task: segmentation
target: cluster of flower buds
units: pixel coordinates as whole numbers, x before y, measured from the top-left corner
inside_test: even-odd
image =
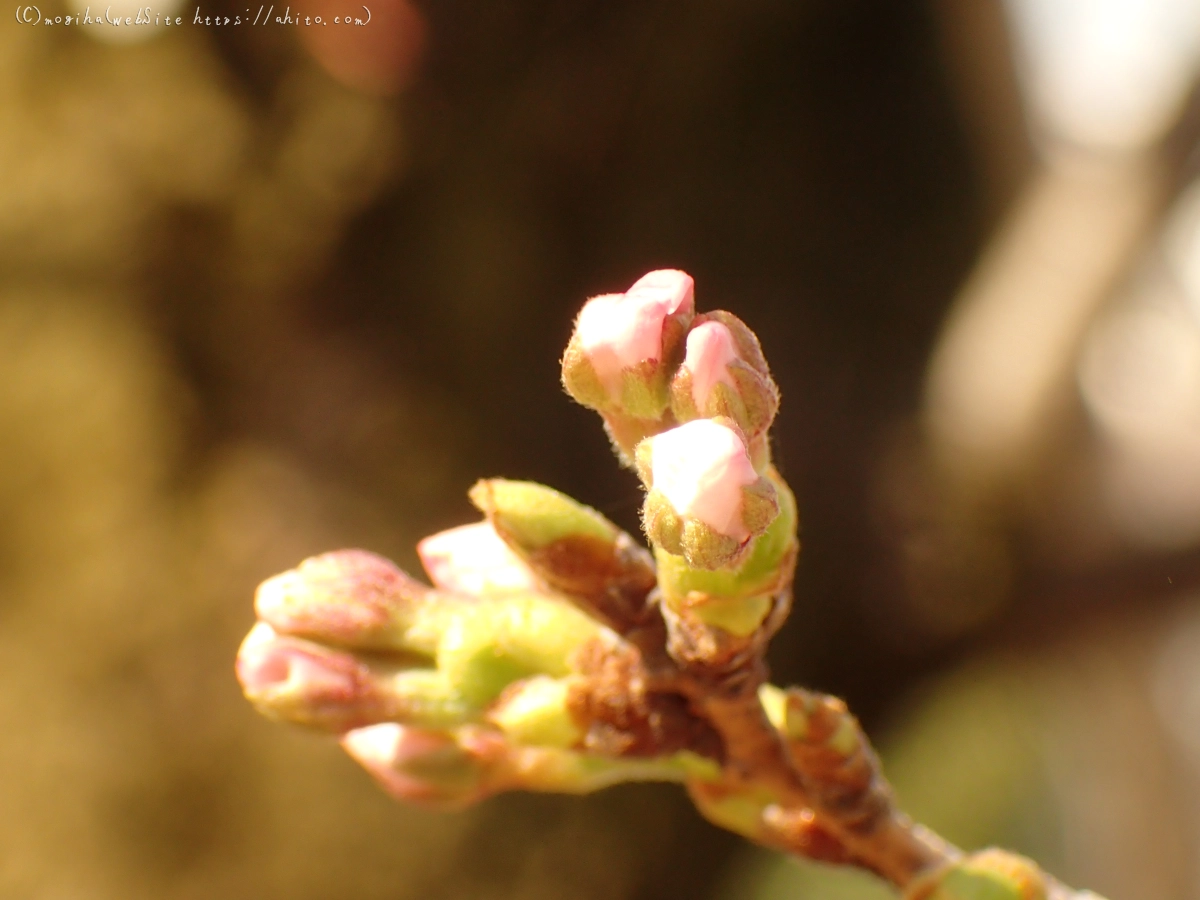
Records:
[[[787,615],[798,545],[796,500],[771,463],[768,432],[780,402],[757,339],[740,320],[726,312],[696,313],[692,278],[679,270],[646,274],[623,294],[595,297],[583,307],[563,360],[563,384],[579,402],[599,412],[622,460],[635,468],[646,489],[643,523],[652,554],[594,510],[542,485],[496,479],[478,482],[469,493],[485,520],[427,537],[416,548],[431,584],[422,583],[371,552],[348,550],[321,555],[262,583],[255,598],[258,621],[240,647],[236,670],[246,696],[265,716],[337,734],[344,749],[397,798],[437,808],[457,808],[510,789],[578,793],[635,780],[684,781],[698,809],[713,822],[769,846],[816,859],[866,866],[906,889],[906,900],[1075,900],[1026,860],[994,850],[966,857],[915,830],[895,809],[869,742],[840,700],[811,692],[763,685],[765,644]]]
[[[261,584],[254,601],[259,620],[241,645],[236,670],[247,697],[265,716],[341,735],[343,747],[395,796],[427,806],[458,807],[509,789],[582,792],[629,780],[681,780],[703,763],[684,753],[653,759],[604,759],[585,752],[586,725],[572,696],[585,688],[586,649],[620,647],[623,638],[608,625],[627,630],[644,620],[655,579],[651,557],[603,516],[542,485],[491,479],[477,484],[470,494],[487,518],[482,522],[442,532],[420,541],[417,551],[433,587],[413,579],[385,559],[359,550],[325,553]]]
[[[780,400],[756,336],[739,318],[724,311],[695,314],[693,279],[679,270],[662,270],[643,276],[626,294],[596,297],[584,305],[563,361],[563,384],[576,400],[600,413],[621,457],[634,465],[647,490],[642,521],[657,562],[661,604],[671,632],[672,654],[691,662],[736,659],[763,643],[785,613],[797,548],[795,504],[786,485],[771,466],[768,433]]]
[[[588,301],[580,313],[562,363],[563,384],[576,401],[600,413],[620,455],[630,463],[640,440],[694,419],[725,419],[735,424],[760,470],[768,464],[764,437],[778,409],[779,395],[755,334],[735,316],[722,310],[696,315],[693,278],[679,270],[658,270],[641,277],[626,293],[602,295]]]

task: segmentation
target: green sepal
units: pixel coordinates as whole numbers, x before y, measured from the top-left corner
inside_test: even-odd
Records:
[[[469,499],[488,519],[501,537],[518,555],[526,556],[560,540],[588,538],[612,544],[621,531],[598,512],[549,487],[533,482],[487,479],[476,483],[469,492]]]
[[[526,790],[557,793],[586,794],[622,783],[658,781],[694,783],[696,778],[705,781],[715,779],[720,771],[716,763],[687,751],[660,758],[621,757],[617,758],[602,757],[554,747],[513,747],[506,761],[506,777],[513,786]]]
[[[396,712],[394,717],[403,725],[426,728],[450,728],[479,719],[479,708],[467,699],[441,671],[430,669],[404,669],[384,679],[387,694],[394,700]]]
[[[762,625],[774,607],[774,599],[769,595],[761,594],[743,598],[708,597],[702,602],[690,607],[694,616],[706,625],[717,627],[735,637],[743,638],[751,635]]]
[[[499,597],[485,598],[469,606],[444,633],[437,651],[437,665],[458,692],[474,704],[491,703],[509,684],[526,677],[542,674],[560,678],[570,672],[570,659],[579,647],[605,633],[605,629],[576,608],[555,598],[533,594],[512,594]]]
[[[681,603],[692,593],[704,594],[712,598],[742,598],[774,594],[783,580],[782,568],[793,564],[798,543],[796,537],[797,518],[795,500],[785,482],[773,471],[766,476],[774,485],[779,504],[779,513],[763,534],[754,540],[744,562],[732,569],[705,570],[690,566],[684,557],[655,549],[660,585],[667,604]]]
[[[576,744],[584,735],[572,717],[568,705],[571,684],[569,679],[557,679],[546,676],[535,676],[510,686],[488,713],[487,719],[498,727],[512,741],[520,745],[567,748]]]
[[[621,375],[620,401],[619,408],[624,415],[641,420],[659,420],[667,410],[669,403],[669,385],[661,362],[654,360],[647,360],[636,366],[625,370]]]
[[[569,343],[561,364],[562,384],[570,396],[579,404],[597,411],[606,410],[617,406],[606,387],[599,378],[589,358],[582,348],[577,337],[573,336]]]

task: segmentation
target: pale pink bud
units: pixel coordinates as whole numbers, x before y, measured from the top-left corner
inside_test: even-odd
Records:
[[[697,419],[649,439],[651,446],[650,476],[653,489],[664,496],[678,515],[704,523],[715,532],[740,540],[750,535],[741,517],[743,489],[759,480],[741,437],[729,427],[708,419]]]
[[[445,591],[475,596],[499,592],[540,590],[541,586],[533,573],[499,536],[488,521],[447,530],[423,539],[417,546],[417,552],[425,569],[434,585]]]
[[[486,777],[492,763],[507,751],[499,735],[463,741],[454,733],[408,727],[393,723],[382,723],[349,732],[342,737],[342,747],[379,782],[390,795],[404,801],[435,808],[453,808],[465,806],[489,793]]]
[[[294,569],[268,579],[258,587],[255,598],[255,607],[259,617],[280,632],[351,646],[368,647],[390,647],[402,642],[402,634],[414,608],[428,592],[428,588],[408,576],[385,558],[360,550],[341,550],[306,559]]]
[[[664,320],[669,316],[694,310],[694,280],[685,273],[675,270],[659,270],[643,276],[624,294],[603,295],[592,299],[585,305],[578,318],[577,329],[581,345],[601,374],[618,375],[622,369],[633,367],[644,361],[661,359]]]
[[[649,272],[636,281],[626,292],[626,298],[639,304],[658,304],[667,315],[682,314],[691,315],[694,311],[694,281],[690,275],[680,270],[663,269]]]
[[[723,384],[736,390],[736,384],[730,371],[730,365],[739,358],[733,337],[728,328],[715,321],[707,321],[693,328],[687,336],[686,351],[683,367],[690,374],[692,399],[697,409],[703,412],[716,385]]]
[[[671,406],[677,420],[684,423],[696,418],[724,417],[733,420],[753,444],[766,433],[777,411],[779,402],[778,390],[771,379],[756,336],[736,317],[721,310],[699,316],[687,336],[685,357],[671,384]]]
[[[249,633],[240,648],[235,670],[247,698],[266,715],[306,725],[333,730],[341,730],[377,720],[389,712],[386,698],[381,696],[367,667],[351,656],[306,641],[279,635],[268,624],[260,622]]]
[[[729,420],[697,419],[646,440],[636,449],[639,474],[650,489],[643,510],[643,524],[651,543],[669,553],[683,556],[691,567],[709,570],[734,566],[744,559],[754,538],[763,533],[779,512],[778,498],[772,485],[756,472],[741,434]]]
[[[666,387],[671,373],[667,369],[677,363],[673,358],[694,312],[693,279],[679,270],[659,270],[642,277],[624,294],[601,295],[588,301],[579,314],[574,335],[563,360],[563,381],[569,392],[580,402],[595,409],[619,412],[643,419],[656,419],[667,407]]]

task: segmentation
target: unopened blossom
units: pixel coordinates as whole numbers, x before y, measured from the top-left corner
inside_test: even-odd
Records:
[[[748,530],[741,518],[742,488],[759,480],[742,440],[732,429],[710,420],[695,420],[650,439],[650,475],[653,488],[665,497],[677,514],[702,522],[718,533],[738,539],[748,537]]]
[[[402,721],[419,727],[443,727],[460,724],[475,713],[475,706],[464,696],[457,683],[432,666],[416,664],[418,659],[357,654],[279,633],[262,621],[249,632],[239,651],[235,670],[246,697],[266,716],[322,730],[338,732],[383,721]]]
[[[417,546],[418,555],[433,584],[442,590],[474,596],[507,591],[537,590],[541,587],[536,577],[526,564],[511,550],[489,522],[485,521],[447,530],[425,538]]]
[[[644,511],[645,526],[652,541],[674,555],[684,555],[692,565],[708,569],[726,566],[739,559],[752,537],[761,534],[779,511],[773,487],[756,472],[742,435],[728,424],[708,419],[697,419],[646,440],[638,448],[638,470],[650,489]]]
[[[385,648],[397,645],[416,605],[423,601],[428,589],[380,556],[360,550],[343,550],[323,554],[303,561],[298,567],[271,578],[260,585],[255,595],[255,608],[259,618],[281,633],[327,641],[348,646]]]
[[[443,731],[415,728],[393,723],[381,723],[347,732],[342,738],[342,747],[360,764],[394,797],[411,803],[438,808],[456,808],[469,805],[492,791],[486,780],[493,765],[506,751],[502,737],[481,732],[466,735]]]
[[[730,371],[731,366],[739,359],[732,335],[727,327],[715,321],[706,321],[693,328],[687,336],[685,359],[682,367],[690,377],[691,383],[689,392],[697,409],[704,410],[717,385],[721,383],[736,391],[736,383]]]
[[[684,333],[694,314],[693,278],[679,270],[657,270],[642,277],[623,294],[602,295],[589,300],[578,316],[575,330],[563,359],[563,384],[577,401],[594,409],[642,419],[656,419],[662,415],[668,404],[667,387]]]
[[[268,716],[324,729],[341,730],[374,721],[387,715],[387,706],[366,666],[353,656],[311,642],[279,635],[268,624],[260,622],[247,634],[237,657],[236,672],[246,697],[262,712]]]
[[[778,391],[770,377],[756,337],[740,320],[728,313],[718,311],[698,317],[687,336],[684,361],[675,375],[671,387],[671,407],[677,419],[684,422],[697,418],[725,417],[731,419],[752,439],[765,433],[778,409]]]

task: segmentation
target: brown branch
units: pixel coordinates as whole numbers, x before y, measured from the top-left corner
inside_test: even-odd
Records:
[[[692,786],[693,794],[710,801],[733,795],[764,791],[773,801],[763,808],[760,839],[789,853],[822,861],[853,864],[873,872],[902,889],[922,875],[939,869],[960,855],[958,851],[897,811],[877,758],[861,729],[839,699],[795,689],[788,694],[788,733],[784,734],[769,721],[758,694],[768,675],[762,653],[781,616],[774,616],[755,634],[739,639],[689,617],[650,607],[661,614],[629,634],[618,648],[599,641],[583,649],[574,664],[586,677],[571,693],[570,710],[585,734],[584,749],[609,756],[658,756],[686,749],[720,763],[720,782]],[[790,602],[790,590],[777,598],[777,609],[785,615]]]

